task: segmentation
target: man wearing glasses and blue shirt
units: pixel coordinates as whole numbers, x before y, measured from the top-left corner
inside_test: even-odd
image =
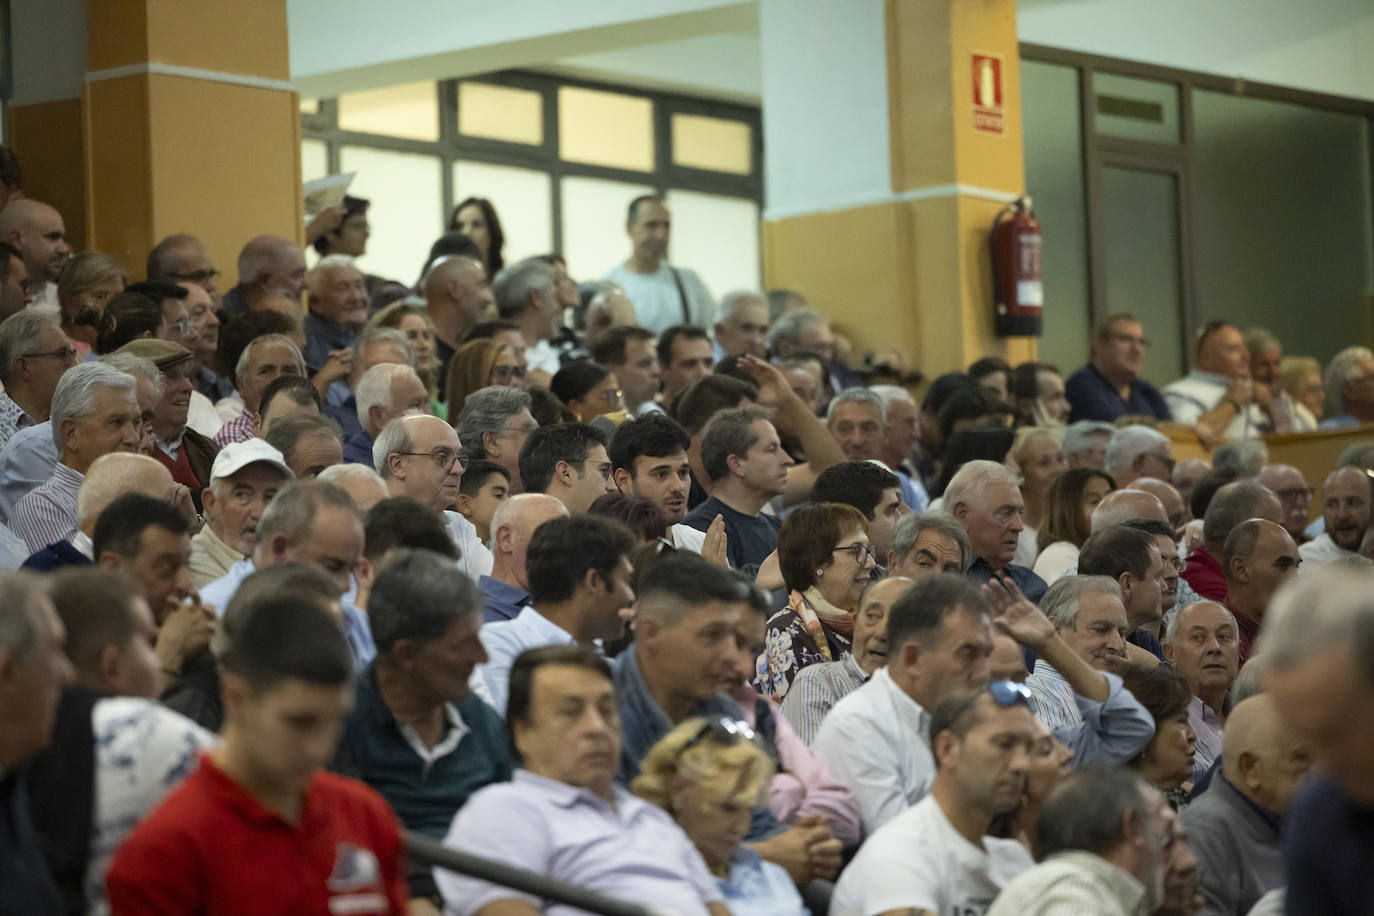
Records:
[[[59,379],[66,370],[76,364],[78,355],[61,328],[56,313],[25,309],[0,322],[0,380],[5,390],[0,396],[0,450],[19,429],[42,423],[48,419],[52,397]]]

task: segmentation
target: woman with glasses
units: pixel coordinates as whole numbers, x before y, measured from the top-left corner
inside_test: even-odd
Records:
[[[1037,540],[1038,530],[1044,521],[1049,490],[1052,484],[1066,469],[1059,431],[1043,427],[1023,427],[1017,431],[1016,438],[1005,463],[1022,477],[1020,489],[1023,500],[1023,527],[1013,562],[1027,568],[1032,567],[1038,554]]]
[[[757,739],[746,723],[730,719],[690,718],[667,734],[646,754],[631,791],[668,812],[698,850],[717,883],[732,916],[804,916],[807,912],[795,885],[783,866],[765,861],[742,843],[750,823],[751,810],[759,804],[774,774],[774,761],[754,743]]]
[[[83,360],[91,353],[104,322],[106,302],[127,285],[127,273],[117,261],[99,251],[84,251],[76,254],[66,262],[59,277],[57,289],[62,331],[67,335]]]
[[[1091,468],[1073,468],[1063,472],[1051,483],[1046,494],[1041,526],[1037,534],[1038,555],[1032,571],[1050,585],[1076,565],[1080,548],[1091,532],[1091,514],[1106,495],[1116,489],[1115,480],[1104,471]]]
[[[616,375],[607,367],[593,360],[575,360],[562,366],[551,380],[549,388],[577,417],[579,422],[589,423],[598,416],[622,411],[622,395]]]
[[[787,606],[773,615],[767,625],[764,671],[760,672],[759,692],[780,699],[785,696],[797,672],[810,665],[839,660],[850,653],[854,628],[854,612],[875,568],[873,547],[869,544],[867,518],[851,506],[832,503],[822,503],[800,507],[783,521],[779,535],[777,552],[780,571],[789,594]]]
[[[460,416],[467,397],[475,391],[491,386],[509,387],[524,384],[525,370],[519,367],[513,348],[492,338],[482,338],[467,342],[457,350],[450,362],[445,387],[447,416],[455,419]]]
[[[447,420],[445,405],[438,400],[438,364],[436,360],[436,331],[425,306],[414,301],[394,303],[377,312],[368,322],[367,329],[378,327],[396,329],[404,333],[415,354],[416,371],[430,394],[431,414]]]

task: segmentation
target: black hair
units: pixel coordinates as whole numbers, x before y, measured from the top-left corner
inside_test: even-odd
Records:
[[[113,295],[104,309],[108,320],[101,328],[96,343],[96,352],[102,355],[111,353],[128,343],[145,335],[154,336],[165,323],[160,301],[132,288],[128,288]]]
[[[584,398],[587,394],[611,374],[611,370],[601,363],[588,359],[581,359],[564,363],[553,376],[549,384],[549,390],[565,404]]]
[[[999,399],[996,394],[977,385],[961,388],[952,393],[938,414],[941,440],[948,441],[957,422],[989,415],[1009,415],[1012,409]]]
[[[364,516],[365,557],[375,565],[390,551],[399,548],[421,549],[445,555],[451,559],[457,559],[457,549],[438,515],[414,500],[406,497],[393,497],[378,501]]]
[[[948,400],[955,392],[976,386],[972,379],[966,374],[959,372],[942,374],[932,381],[923,398],[921,405],[922,410],[937,415]]]
[[[945,439],[942,470],[931,492],[931,496],[942,496],[953,477],[964,464],[972,460],[991,460],[1000,464],[1004,461],[1015,440],[1015,431],[1006,427],[973,427],[964,429]]]
[[[155,526],[177,535],[189,534],[189,524],[181,512],[166,502],[140,493],[126,493],[110,503],[97,519],[92,535],[93,553],[97,558],[107,550],[131,560],[138,555],[143,533],[148,527]]]
[[[585,476],[586,470],[582,465],[587,459],[591,444],[607,445],[605,435],[596,427],[580,423],[562,423],[538,428],[530,433],[519,455],[518,464],[524,490],[530,493],[544,493],[550,484],[559,461],[578,466],[578,477]]]
[[[665,200],[662,196],[655,194],[646,194],[634,198],[629,204],[627,210],[627,225],[631,224],[635,221],[639,207],[643,202],[653,201],[666,206]]]
[[[646,568],[636,584],[637,606],[653,613],[663,613],[658,606],[663,601],[680,612],[669,615],[680,621],[682,609],[691,609],[713,601],[730,603],[755,601],[752,582],[742,574],[728,568],[714,565],[697,554],[686,550],[663,554]]]
[[[598,362],[609,366],[622,365],[627,361],[626,345],[630,340],[651,341],[655,338],[652,331],[637,326],[617,326],[608,329],[590,346],[591,357]]]
[[[525,389],[530,399],[530,408],[531,416],[541,428],[579,422],[576,416],[557,395],[545,388],[535,386]]]
[[[864,460],[840,462],[826,469],[818,475],[813,485],[810,499],[813,504],[826,503],[841,503],[857,509],[870,521],[874,520],[876,510],[887,490],[900,487],[900,481],[895,474],[875,462]]]
[[[329,253],[329,236],[338,237],[342,228],[342,222],[353,216],[360,214],[366,215],[370,205],[370,201],[366,199],[345,195],[342,202],[344,213],[339,227],[315,239],[312,245],[319,255],[324,256]]]
[[[720,410],[738,407],[743,399],[757,401],[759,394],[757,386],[732,377],[720,375],[709,375],[688,386],[679,396],[672,409],[672,415],[690,436],[695,435],[703,430],[709,420]]]
[[[987,604],[978,587],[965,577],[949,573],[942,573],[918,581],[904,592],[891,606],[887,627],[888,651],[894,658],[908,640],[923,641],[937,632],[946,618],[960,611],[986,616],[988,612]]]
[[[659,336],[657,344],[657,353],[661,367],[667,368],[671,363],[673,345],[678,338],[709,341],[709,337],[703,328],[692,325],[674,325],[664,330]]]
[[[524,651],[513,662],[510,672],[506,716],[507,730],[513,740],[514,726],[517,722],[528,724],[534,676],[540,668],[548,666],[569,666],[583,668],[602,676],[610,683],[614,683],[610,667],[606,660],[589,647],[577,644],[544,646]]]
[[[9,145],[0,145],[0,183],[11,192],[19,190],[22,183],[22,173],[20,163],[16,155]]]
[[[501,224],[493,204],[485,198],[468,197],[455,206],[451,215],[448,228],[455,232],[459,229],[458,216],[461,211],[469,206],[476,205],[481,209],[487,225],[489,244],[490,261],[485,265],[492,277],[504,267],[503,249],[505,238]],[[480,248],[478,257],[480,260]]]
[[[1123,521],[1118,526],[1142,531],[1153,536],[1162,536],[1176,539],[1176,534],[1172,526],[1166,522],[1151,518],[1149,519],[1140,518]]]
[[[1234,470],[1219,470],[1213,469],[1204,475],[1195,486],[1190,497],[1190,510],[1193,517],[1197,519],[1204,519],[1207,509],[1217,492],[1222,487],[1238,479],[1238,473]]]
[[[353,674],[353,658],[339,621],[320,608],[318,604],[301,597],[270,597],[260,603],[246,608],[231,637],[229,647],[221,660],[224,669],[244,679],[254,693],[262,694],[290,678],[316,685],[342,686],[348,683]]]
[[[639,542],[652,541],[666,536],[668,524],[664,511],[656,502],[648,498],[617,493],[605,493],[594,500],[587,510],[588,514],[614,520],[624,525],[636,538]]]
[[[553,518],[540,524],[532,535],[527,549],[526,564],[528,588],[533,604],[565,601],[571,599],[587,570],[593,570],[607,584],[622,559],[628,558],[636,543],[624,525],[606,518],[590,515],[578,515]]]
[[[691,439],[679,424],[664,414],[656,412],[651,412],[639,418],[626,421],[618,427],[608,447],[608,454],[613,470],[624,469],[634,475],[634,462],[641,457],[663,458],[687,451]]]
[[[1008,362],[1000,357],[985,357],[976,361],[969,366],[966,374],[976,382],[996,372],[1002,372],[1009,382],[1012,370]]]
[[[510,479],[509,471],[495,462],[485,459],[474,459],[464,462],[464,469],[460,484],[460,493],[469,496],[476,496],[485,485],[491,476],[499,474],[509,485]]]
[[[317,389],[311,380],[304,376],[285,374],[274,379],[266,386],[260,399],[257,413],[259,418],[266,416],[268,406],[277,395],[285,393],[295,404],[303,406],[312,402],[322,413],[323,404]]]
[[[300,324],[282,313],[270,310],[249,311],[233,318],[221,328],[218,349],[220,363],[231,377],[235,374],[242,353],[255,338],[271,334],[278,334],[290,337],[299,330]]]

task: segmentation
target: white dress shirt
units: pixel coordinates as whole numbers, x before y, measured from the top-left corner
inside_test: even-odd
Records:
[[[467,574],[476,584],[481,576],[490,575],[493,564],[493,557],[490,551],[482,542],[474,525],[460,514],[451,510],[445,510],[443,514],[444,521],[450,537],[459,551],[460,557],[457,563],[458,569]]]

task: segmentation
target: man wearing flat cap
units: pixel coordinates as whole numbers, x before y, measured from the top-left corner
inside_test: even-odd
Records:
[[[163,394],[154,411],[152,423],[155,447],[151,455],[169,469],[175,482],[187,487],[194,495],[198,512],[201,508],[200,494],[210,481],[212,466],[219,449],[211,439],[188,427],[187,423],[191,397],[197,372],[192,352],[177,342],[152,338],[144,338],[131,341],[118,349],[116,353],[128,353],[151,360],[163,375]]]
[[[252,438],[246,441],[227,444],[216,456],[210,474],[209,483],[202,494],[205,525],[191,540],[190,573],[193,586],[198,589],[227,574],[233,565],[251,555],[256,544],[257,525],[265,509],[277,492],[293,475],[281,453],[263,439]]]

